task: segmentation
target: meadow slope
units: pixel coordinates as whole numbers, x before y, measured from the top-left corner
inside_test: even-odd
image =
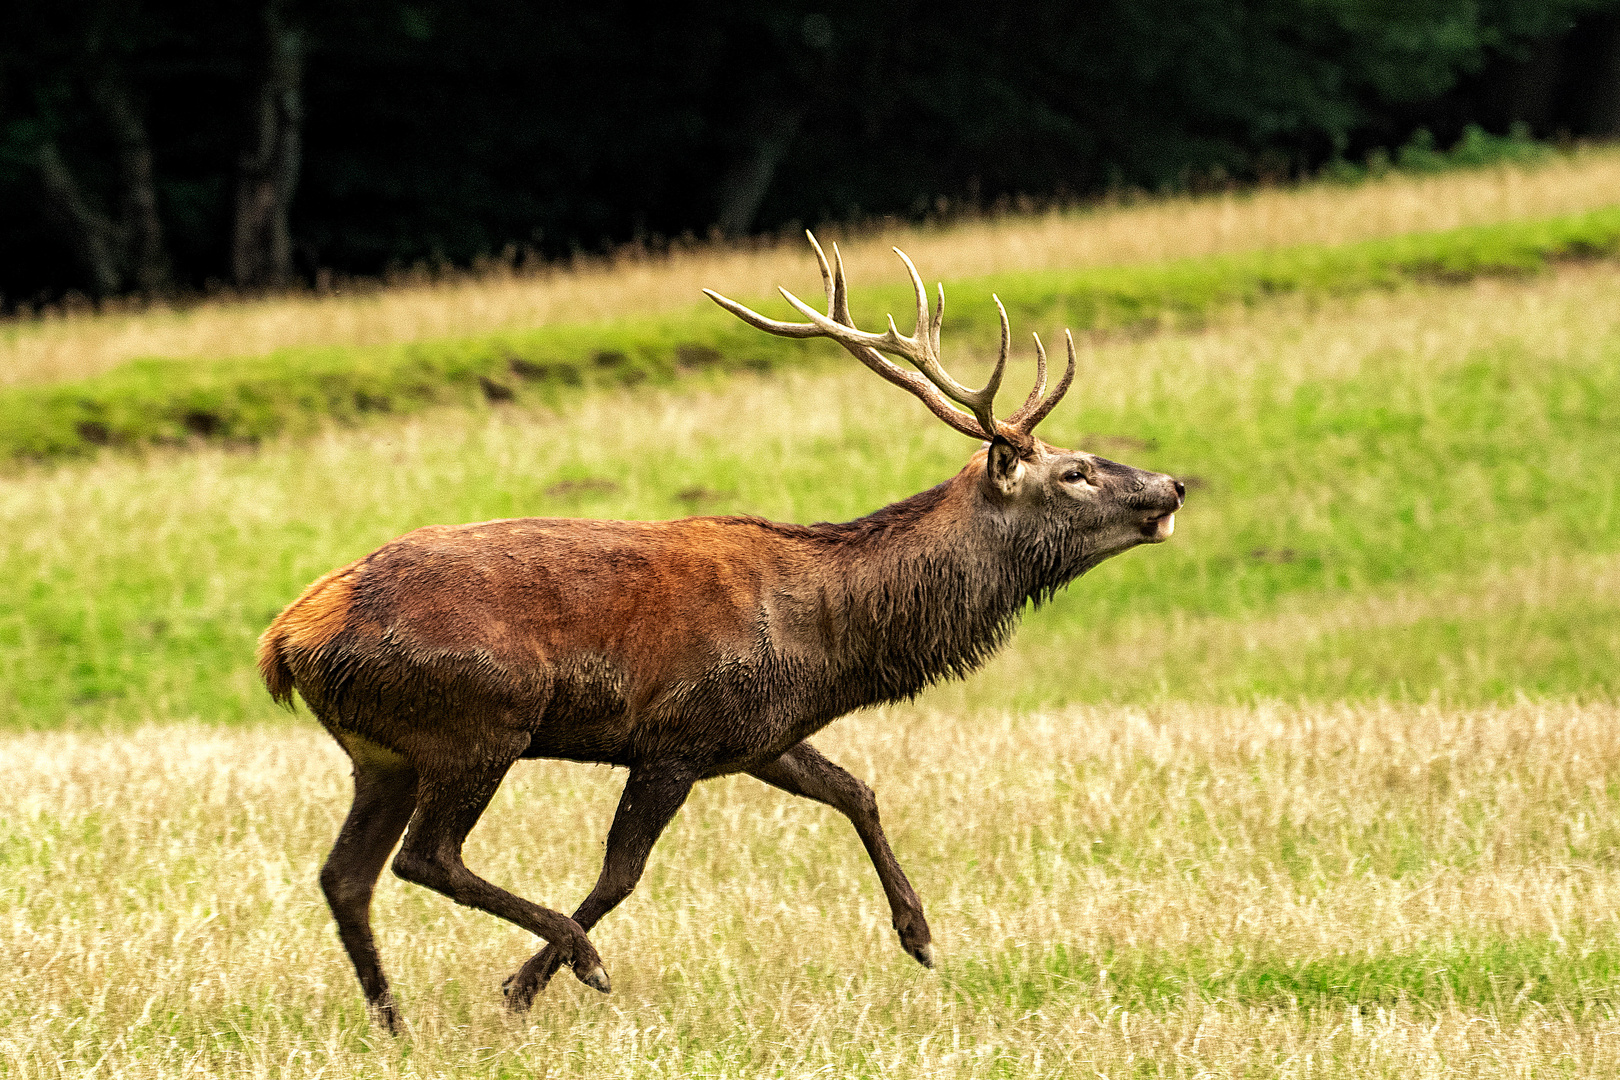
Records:
[[[498,985],[535,945],[516,929],[385,876],[375,918],[410,1028],[397,1042],[369,1025],[315,879],[349,800],[347,764],[311,718],[274,709],[251,668],[255,637],[308,580],[417,525],[523,515],[653,518],[745,511],[785,520],[851,519],[952,476],[975,447],[850,359],[760,375],[689,374],[668,387],[579,387],[560,411],[535,400],[438,410],[259,445],[117,452],[0,474],[0,950],[15,975],[0,990],[0,1076],[40,1076],[934,1076],[1612,1077],[1620,1066],[1620,264],[1565,263],[1535,277],[1401,283],[1352,296],[1313,291],[1222,307],[1200,325],[1086,337],[1076,387],[1040,430],[1047,439],[1182,476],[1191,490],[1173,541],[1106,563],[1027,619],[1010,647],[974,678],[838,721],[816,743],[877,788],[892,841],[927,906],[943,963],[926,973],[899,951],[875,877],[847,821],[743,778],[702,785],[655,852],[640,890],[593,934],[615,982],[610,998],[558,980],[526,1021],[502,1013]],[[1620,154],[1604,151],[1535,171],[1506,170],[1125,208],[1046,222],[1063,243],[981,223],[911,238],[967,260],[939,276],[1145,258],[1531,217],[1612,204]],[[418,302],[423,320],[397,331],[534,317],[548,284],[488,279],[338,301],[290,300],[41,324],[6,347],[114,365],[132,340],[216,343],[235,333],[367,335]],[[468,844],[469,865],[541,902],[567,909],[591,886],[622,776],[606,768],[528,761],[517,768]],[[780,252],[759,251],[621,264],[608,302],[720,266],[777,279]],[[989,372],[982,337],[945,330],[947,364],[970,383]],[[591,269],[550,300],[587,307]],[[1006,384],[1014,401],[1033,367],[1023,348]]]
[[[213,360],[144,358],[91,378],[0,389],[0,466],[96,453],[98,449],[222,444],[240,447],[312,433],[324,424],[384,422],[435,407],[484,403],[543,405],[569,412],[588,390],[619,386],[659,386],[746,371],[805,370],[843,355],[827,340],[792,340],[761,333],[717,307],[703,301],[696,307],[657,318],[535,328],[491,336],[368,348],[292,348],[257,357],[230,356]],[[1333,247],[1311,246],[1090,270],[1019,271],[953,283],[957,294],[998,297],[1019,325],[1062,326],[1084,337],[1198,328],[1234,308],[1267,306],[1284,297],[1310,302],[1428,282],[1527,278],[1557,265],[1620,257],[1620,206],[1587,213],[1414,234]],[[915,307],[915,295],[908,281],[859,289],[851,303],[858,325],[882,325],[883,313]],[[1000,337],[995,307],[982,303],[952,312],[951,333],[956,353],[968,352]]]
[[[1524,282],[1475,282],[1239,311],[1200,331],[1085,344],[1077,386],[1041,429],[1046,438],[1186,477],[1192,489],[1174,541],[1105,564],[1027,620],[1014,649],[969,683],[942,688],[927,700],[952,707],[1021,708],[1084,701],[1391,698],[1469,703],[1547,695],[1610,696],[1617,690],[1615,592],[1620,554],[1620,268],[1599,263]],[[526,407],[453,412],[244,453],[211,449],[34,469],[0,484],[0,727],[125,724],[154,720],[246,721],[274,715],[250,667],[253,641],[274,613],[314,577],[417,525],[523,515],[659,518],[706,512],[748,512],[790,521],[845,520],[941,481],[959,469],[974,447],[854,361],[816,372],[584,394],[566,415]],[[982,374],[983,364],[957,359],[966,379]]]

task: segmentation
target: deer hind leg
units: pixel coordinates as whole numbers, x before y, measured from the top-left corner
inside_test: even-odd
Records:
[[[416,805],[417,772],[396,755],[352,736],[341,741],[352,758],[355,793],[353,805],[320,875],[321,886],[338,927],[340,938],[360,980],[369,1007],[390,1031],[399,1031],[399,1018],[374,941],[370,921],[370,906],[375,884]]]
[[[467,868],[462,855],[463,844],[527,739],[479,765],[457,759],[453,752],[433,755],[434,769],[421,765],[417,808],[393,869],[401,878],[437,891],[459,904],[494,914],[546,940],[561,953],[581,981],[605,994],[612,988],[597,952],[575,920],[517,896],[482,879]]]
[[[696,779],[688,768],[677,766],[633,769],[625,787],[608,835],[603,868],[592,890],[572,916],[586,932],[632,892],[643,872],[652,847],[686,799]],[[552,943],[530,958],[503,986],[509,1009],[516,1012],[528,1011],[537,993],[547,984],[562,962],[562,953]]]
[[[826,804],[850,818],[875,868],[890,905],[895,927],[904,949],[923,966],[932,968],[934,961],[931,936],[919,899],[892,853],[880,821],[875,796],[866,784],[819,753],[808,742],[801,742],[777,759],[749,770],[751,775],[782,790]]]

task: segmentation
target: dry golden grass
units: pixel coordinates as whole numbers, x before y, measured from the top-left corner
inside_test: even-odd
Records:
[[[325,296],[295,295],[256,301],[223,301],[135,312],[83,313],[13,323],[0,330],[0,384],[85,377],[137,356],[214,357],[262,354],[285,346],[382,344],[471,335],[561,322],[574,323],[678,309],[697,303],[702,286],[745,298],[770,295],[778,282],[814,283],[814,263],[797,237],[778,245],[744,249],[701,245],[664,256],[617,258],[534,274],[491,273],[483,277],[411,284]],[[901,244],[933,278],[956,279],[1012,270],[1119,264],[1310,243],[1329,244],[1481,223],[1542,217],[1612,205],[1620,188],[1620,149],[1592,147],[1533,166],[1509,166],[1422,176],[1392,175],[1354,187],[1318,184],[1241,193],[1145,200],[1137,203],[963,222],[943,227],[874,229],[843,243],[852,276],[859,282],[890,281],[894,273],[889,246]]]
[[[1037,716],[964,718],[916,708],[869,712],[842,721],[817,742],[877,788],[895,846],[927,904],[943,964],[928,974],[899,952],[875,877],[847,821],[744,778],[701,786],[656,850],[641,889],[594,933],[617,987],[606,999],[562,978],[525,1021],[502,1013],[497,985],[533,944],[513,928],[385,876],[375,916],[411,1028],[397,1043],[370,1027],[315,885],[317,867],[347,805],[342,755],[314,725],[230,732],[183,726],[151,727],[126,736],[40,735],[0,741],[0,949],[11,975],[0,992],[0,1071],[10,1076],[1231,1076],[1614,1076],[1620,1065],[1615,996],[1620,709],[1529,704],[1475,712],[1381,707],[1081,709]],[[569,905],[589,888],[622,773],[545,761],[519,766],[468,845],[471,866],[548,904]],[[1373,981],[1448,969],[1452,980],[1379,997]],[[1318,989],[1287,980],[1310,969],[1329,972]]]
[[[305,715],[285,727],[146,726],[130,734],[63,733],[0,738],[0,941],[0,1074],[20,1076],[1283,1076],[1287,1077],[1612,1076],[1620,1072],[1620,706],[1547,702],[1478,709],[1321,705],[1090,707],[1019,715],[959,709],[950,688],[915,706],[841,720],[817,744],[877,787],[894,845],[927,904],[943,964],[928,974],[899,952],[875,876],[846,821],[742,778],[701,787],[655,853],[642,889],[594,933],[618,989],[605,999],[563,977],[524,1021],[501,1012],[498,985],[534,945],[522,932],[386,877],[376,923],[412,1029],[398,1042],[370,1028],[314,879],[349,797],[343,758]],[[1483,282],[1239,311],[1196,333],[1086,343],[1082,384],[1047,425],[1058,443],[1097,433],[1162,439],[1163,465],[1204,474],[1173,544],[1111,563],[1040,614],[968,692],[1003,702],[1040,667],[1072,683],[1082,667],[1130,680],[1157,664],[1222,678],[1258,654],[1269,672],[1337,634],[1361,635],[1331,662],[1372,665],[1410,639],[1385,640],[1427,621],[1530,629],[1514,649],[1548,644],[1513,613],[1566,609],[1595,656],[1612,666],[1620,569],[1604,532],[1569,550],[1577,525],[1615,515],[1612,464],[1534,409],[1492,423],[1510,458],[1554,446],[1546,471],[1562,485],[1549,510],[1482,497],[1518,476],[1446,448],[1474,430],[1431,430],[1389,459],[1343,436],[1275,426],[1268,397],[1373,383],[1385,403],[1441,392],[1472,367],[1494,376],[1552,369],[1595,380],[1613,367],[1620,272],[1606,264],[1565,268],[1529,283]],[[523,512],[659,517],[693,509],[678,493],[699,484],[716,493],[713,508],[802,520],[858,514],[950,474],[972,447],[852,362],[847,368],[673,391],[590,395],[565,417],[515,410],[441,414],[247,452],[153,453],[40,470],[0,483],[6,685],[17,698],[64,672],[84,681],[37,700],[50,721],[270,714],[250,671],[251,638],[306,579],[417,523]],[[541,902],[568,908],[593,882],[622,773],[540,761],[521,765],[468,845],[471,866]],[[1303,552],[1332,543],[1352,579],[1342,587],[1284,592],[1262,614],[1176,615],[1191,602],[1223,612],[1198,566],[1287,570],[1246,558],[1268,530]],[[1416,489],[1410,585],[1365,585],[1399,533],[1387,504]],[[1134,614],[1087,638],[1090,611]],[[584,476],[613,481],[582,496],[555,485]],[[1596,474],[1595,497],[1565,498],[1565,488]]]

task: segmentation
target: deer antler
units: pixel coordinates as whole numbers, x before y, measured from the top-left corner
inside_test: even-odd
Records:
[[[1076,351],[1071,333],[1066,328],[1065,337],[1067,346],[1068,362],[1064,376],[1052,393],[1043,399],[1046,383],[1046,355],[1038,334],[1033,334],[1037,358],[1037,382],[1023,405],[1007,419],[1006,424],[1027,435],[1049,414],[1070,388],[1076,369]],[[1003,340],[1007,339],[1005,317],[1003,312]]]
[[[944,300],[942,283],[938,288],[938,303],[931,313],[925,288],[913,262],[898,248],[893,249],[907,269],[914,287],[917,305],[916,326],[911,337],[900,334],[891,315],[885,332],[872,334],[855,328],[848,309],[847,286],[840,253],[835,244],[833,268],[813,235],[807,232],[823,277],[828,309],[823,315],[784,288],[778,290],[791,305],[811,321],[803,324],[773,320],[711,290],[703,290],[713,301],[751,325],[774,335],[797,338],[826,337],[838,342],[877,374],[916,395],[936,416],[961,433],[977,439],[1001,438],[1026,450],[1032,443],[1032,430],[1055,406],[1072,383],[1076,361],[1072,336],[1068,336],[1069,369],[1054,393],[1043,398],[1046,385],[1046,358],[1037,335],[1037,383],[1025,403],[1006,421],[996,421],[992,404],[1002,378],[1010,346],[1010,326],[1003,304],[993,295],[1000,316],[1001,348],[995,369],[986,385],[977,391],[962,386],[943,369],[939,356]],[[902,357],[918,369],[915,374],[890,361],[884,353]],[[967,407],[972,417],[953,407],[952,403]]]

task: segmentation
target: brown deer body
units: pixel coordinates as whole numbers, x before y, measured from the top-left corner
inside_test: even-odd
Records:
[[[374,882],[403,833],[395,873],[520,925],[549,942],[507,984],[509,1004],[524,1009],[562,963],[604,993],[609,981],[585,932],[634,889],[654,842],[699,780],[743,771],[850,816],[878,871],[904,949],[931,966],[931,937],[920,903],[888,848],[870,789],[803,742],[837,717],[861,706],[907,699],[931,682],[972,671],[1005,641],[1020,613],[1112,554],[1169,537],[1184,490],[1173,478],[1046,445],[1030,434],[1074,375],[1071,341],[1068,378],[1044,400],[1044,356],[1036,390],[1014,417],[997,422],[988,407],[1003,367],[976,396],[937,368],[938,318],[921,298],[918,338],[859,334],[848,320],[841,265],[834,275],[822,259],[830,316],[808,310],[812,324],[778,324],[721,299],[727,307],[772,333],[833,336],[885,377],[908,387],[949,424],[988,442],[952,480],[851,523],[797,526],[739,517],[640,522],[521,519],[417,530],[318,580],[273,623],[260,642],[260,668],[274,698],[289,703],[294,687],[354,760],[355,803],[322,874],[322,885],[369,1002],[391,1028],[399,1023],[368,924]],[[602,876],[571,919],[478,879],[461,861],[461,846],[511,765],[528,756],[622,765],[631,773],[609,834]],[[928,376],[928,384],[877,355],[876,349],[904,355]],[[977,420],[951,408],[933,388],[974,409]]]

